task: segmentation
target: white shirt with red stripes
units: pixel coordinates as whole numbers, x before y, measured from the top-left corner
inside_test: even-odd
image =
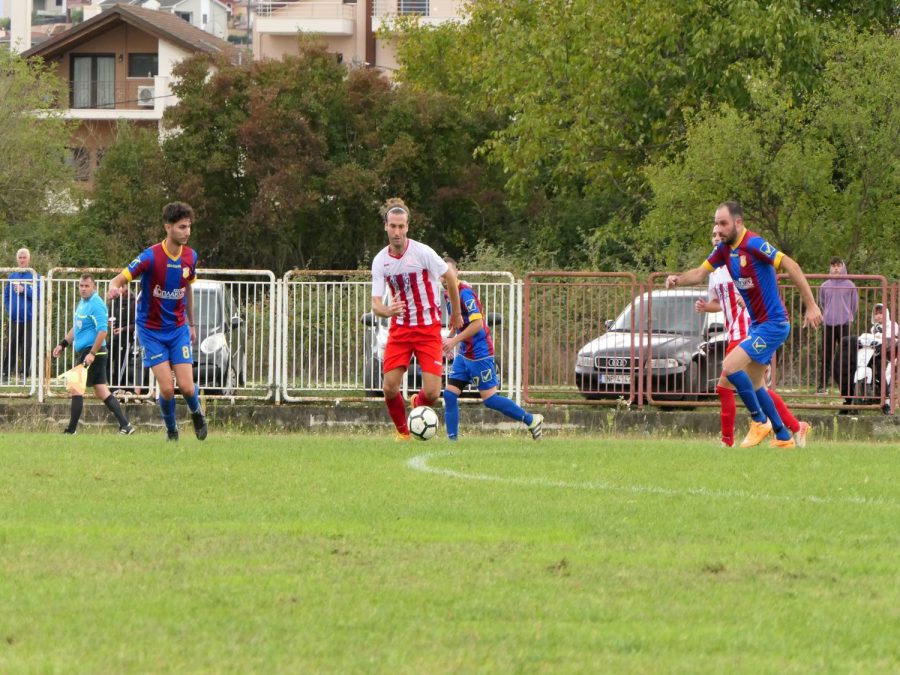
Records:
[[[405,310],[402,315],[393,317],[392,325],[415,327],[440,324],[442,298],[441,277],[446,273],[448,266],[431,247],[408,238],[406,250],[398,257],[390,251],[390,247],[386,247],[375,256],[372,265],[372,296],[383,298],[388,289],[394,301],[399,300],[405,303]]]
[[[738,341],[746,338],[750,323],[750,317],[746,308],[738,304],[738,297],[739,293],[725,265],[714,270],[709,277],[709,300],[717,299],[722,307],[726,322],[726,328],[730,341]]]

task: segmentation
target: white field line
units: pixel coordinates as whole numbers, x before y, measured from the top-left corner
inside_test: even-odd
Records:
[[[450,451],[424,453],[407,460],[407,467],[415,471],[468,481],[489,482],[520,486],[618,492],[667,496],[691,496],[730,499],[742,499],[762,501],[819,504],[846,504],[897,507],[898,503],[894,500],[856,496],[836,497],[775,495],[737,490],[719,490],[702,487],[693,487],[678,489],[647,485],[617,485],[600,481],[574,482],[555,480],[544,478],[518,478],[479,473],[470,473],[447,468],[434,467],[429,464],[431,460],[444,457],[451,457],[461,453]]]

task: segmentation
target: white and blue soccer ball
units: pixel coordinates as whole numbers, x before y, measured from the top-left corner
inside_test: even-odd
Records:
[[[425,406],[418,406],[410,411],[408,418],[408,427],[411,434],[416,439],[425,441],[434,437],[437,433],[439,426],[439,420],[436,412],[431,407]]]

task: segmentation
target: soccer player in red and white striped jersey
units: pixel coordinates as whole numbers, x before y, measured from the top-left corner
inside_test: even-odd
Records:
[[[450,327],[457,330],[463,327],[456,272],[432,249],[426,245],[408,238],[409,210],[403,201],[395,198],[387,201],[382,210],[384,225],[390,244],[375,256],[372,265],[372,310],[375,315],[391,319],[383,365],[383,388],[386,405],[400,437],[409,438],[405,403],[400,393],[403,378],[412,356],[416,356],[422,372],[422,389],[411,397],[413,407],[420,405],[431,406],[441,394],[443,361],[441,326],[441,311],[443,296],[441,278],[445,279],[451,306]],[[383,299],[390,290],[391,303],[386,305]]]
[[[714,270],[710,275],[708,299],[697,300],[696,307],[697,312],[715,312],[722,311],[725,317],[727,335],[729,340],[726,350],[726,355],[739,345],[747,336],[751,320],[727,267],[723,266]],[[736,405],[734,388],[723,378],[727,386],[718,383],[716,389],[721,405],[721,440],[723,446],[731,447],[734,443],[734,430],[736,414]],[[773,389],[769,388],[769,393],[784,423],[793,432],[797,446],[804,447],[810,427],[808,423],[798,421],[789,410],[783,400]],[[714,226],[712,237],[712,242],[714,249],[721,241],[721,237]]]

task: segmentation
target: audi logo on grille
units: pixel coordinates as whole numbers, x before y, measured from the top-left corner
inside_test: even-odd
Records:
[[[610,368],[627,368],[630,364],[630,358],[612,358],[596,357],[596,367],[601,368],[605,367]]]

